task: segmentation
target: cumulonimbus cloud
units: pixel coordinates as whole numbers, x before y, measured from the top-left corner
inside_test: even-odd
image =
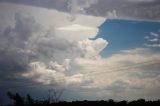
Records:
[[[102,38],[90,39],[91,38],[95,38],[99,30],[99,26],[105,21],[105,17],[91,16],[89,15],[76,13],[76,16],[74,20],[69,19],[70,14],[65,12],[61,12],[53,9],[49,10],[44,8],[22,5],[13,4],[7,3],[0,3],[0,14],[3,14],[0,18],[0,55],[0,72],[1,80],[14,82],[11,84],[15,84],[18,79],[25,82],[30,81],[34,83],[39,83],[42,85],[54,85],[56,83],[63,86],[70,88],[76,88],[79,94],[82,93],[86,96],[88,94],[93,95],[97,98],[106,96],[111,97],[120,97],[124,95],[127,98],[131,96],[135,97],[141,97],[140,92],[143,91],[144,95],[142,96],[146,97],[149,89],[152,93],[156,88],[156,92],[158,92],[159,84],[159,72],[150,72],[151,70],[156,71],[159,69],[159,61],[159,53],[153,53],[150,49],[142,48],[135,49],[122,51],[107,58],[101,57],[100,52],[107,46],[108,42]],[[126,65],[138,64],[142,64],[146,61],[150,61],[151,60],[157,60],[158,62],[156,63],[145,64],[135,68],[128,68],[130,72],[122,71],[127,69]],[[117,12],[112,11],[116,17]],[[135,95],[129,93],[133,90]],[[85,8],[89,9],[87,4]],[[95,91],[95,96],[92,92]],[[158,95],[154,96],[158,98]],[[154,64],[155,68],[152,67]]]
[[[80,83],[83,79],[81,74],[78,72],[69,76],[64,71],[68,70],[71,65],[70,61],[74,61],[73,60],[78,57],[85,58],[100,58],[99,52],[104,49],[108,43],[105,39],[100,38],[93,40],[88,39],[90,38],[94,38],[98,32],[98,27],[105,19],[101,17],[97,17],[77,14],[78,17],[73,21],[71,21],[67,18],[69,14],[55,10],[50,10],[34,7],[22,5],[11,4],[7,4],[3,3],[1,9],[5,9],[6,7],[10,6],[9,10],[13,13],[9,14],[2,11],[1,12],[5,18],[0,21],[11,25],[7,26],[1,26],[3,30],[0,37],[2,41],[1,44],[1,52],[4,52],[4,56],[1,57],[1,61],[2,63],[8,60],[6,64],[8,64],[8,68],[6,69],[1,66],[2,71],[4,76],[9,73],[5,70],[12,70],[14,74],[19,76],[21,78],[26,78],[31,79],[36,82],[44,84],[50,84],[61,81],[67,84],[79,82]],[[9,64],[10,61],[13,57],[13,63]],[[14,21],[8,23],[8,19]],[[18,56],[22,59],[20,63]],[[11,55],[11,58],[7,55]],[[50,17],[50,20],[47,18]],[[46,16],[43,15],[46,14]],[[7,16],[10,15],[10,17]],[[15,71],[18,70],[18,72]]]

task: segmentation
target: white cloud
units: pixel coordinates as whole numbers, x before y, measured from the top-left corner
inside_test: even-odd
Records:
[[[150,35],[145,37],[147,40],[153,42],[158,41],[159,35],[159,34],[152,32],[150,32]]]
[[[58,30],[71,31],[81,31],[94,30],[96,29],[97,30],[96,28],[89,27],[76,24],[72,25],[63,27],[57,28]]]
[[[95,40],[88,40],[90,39],[83,40],[78,42],[78,46],[82,52],[81,55],[81,57],[88,58],[97,58],[101,55],[98,54],[107,46],[108,42],[105,40],[101,38],[99,38]]]
[[[137,2],[152,2],[156,0],[128,0],[126,1]]]
[[[98,95],[101,97],[107,96],[115,97],[116,96],[125,98],[132,97],[135,99],[137,99],[140,97],[144,96],[144,94],[142,95],[138,94],[141,92],[145,92],[145,95],[149,89],[153,91],[149,92],[153,92],[155,88],[159,88],[160,86],[159,82],[160,80],[159,73],[160,75],[159,68],[160,58],[160,54],[152,52],[152,50],[144,48],[135,48],[137,49],[126,50],[106,58],[100,58],[95,60],[89,59],[78,58],[74,61],[82,67],[82,72],[84,76],[84,78],[88,78],[86,79],[91,81],[85,85],[80,86],[89,92],[89,90],[100,89],[102,90],[97,92],[93,91],[96,93],[100,92],[102,93]],[[135,92],[135,97],[131,94],[128,92]],[[144,98],[148,98],[146,95]]]
[[[74,76],[67,77],[66,83],[69,84],[75,84],[75,85],[83,82],[83,77],[84,79],[83,74],[77,73],[79,74],[72,75]]]
[[[63,35],[63,37],[66,36],[68,36],[68,39],[72,40],[70,39],[77,40],[75,39],[79,40],[83,40],[85,38],[94,38],[98,32],[99,31],[98,28],[94,27],[90,27],[76,24],[71,25],[57,28],[55,31],[58,33],[56,34]],[[77,39],[78,36],[79,39]]]
[[[51,30],[59,36],[57,37],[61,37],[67,39],[79,40],[79,38],[82,40],[90,37],[91,38],[95,37],[98,31],[98,26],[100,26],[105,20],[105,18],[101,17],[92,16],[84,15],[77,14],[77,16],[74,21],[70,21],[68,18],[69,14],[70,13],[60,12],[56,10],[50,10],[43,8],[34,7],[30,6],[13,4],[4,3],[0,3],[0,10],[10,10],[8,11],[0,11],[0,15],[1,13],[3,17],[0,21],[1,25],[2,23],[3,25],[1,29],[3,29],[9,25],[14,25],[14,17],[15,13],[23,13],[27,15],[27,14],[33,16],[33,19],[34,17],[37,23],[38,23],[46,30],[50,29]],[[67,26],[74,27],[74,29],[78,27],[81,27],[81,30],[77,31],[73,32],[75,31],[70,32],[65,30],[55,30],[60,28],[65,29],[63,28]],[[88,28],[85,30],[84,32],[84,28]],[[88,30],[91,29],[93,30]]]
[[[70,61],[71,61],[75,63],[75,59],[80,58],[85,59],[83,60],[90,59],[94,60],[100,58],[99,52],[106,47],[107,43],[106,41],[100,38],[99,39],[93,40],[94,41],[88,39],[80,41],[78,41],[75,45],[75,47],[77,50],[71,49],[71,51],[69,53],[62,51],[60,53],[62,52],[65,54],[60,55],[59,56],[59,51],[57,55],[59,57],[53,59],[48,57],[51,55],[43,56],[43,51],[42,54],[38,54],[43,57],[45,57],[41,59],[42,58],[37,59],[41,62],[30,62],[31,70],[23,73],[22,76],[23,76],[27,78],[33,78],[35,82],[36,81],[46,84],[52,84],[56,82],[62,84],[61,82],[62,80],[64,84],[69,84],[83,83],[83,74],[78,73],[79,72],[76,69],[75,72],[78,72],[70,76],[67,75],[66,70],[69,70],[75,66],[70,63]],[[54,48],[51,48],[49,49],[44,52],[48,52],[53,50],[50,49],[56,50],[57,49],[53,47],[55,46],[50,46]],[[57,61],[60,59],[62,58],[62,64],[59,64]],[[48,58],[48,62],[47,62],[43,60],[47,60],[45,58]],[[66,59],[64,58],[68,57],[71,59]],[[56,53],[54,51],[51,53]],[[37,54],[39,53],[34,52]],[[42,52],[40,51],[39,51],[40,53]],[[55,59],[57,60],[56,62],[55,60]],[[48,47],[43,47],[46,48]],[[70,55],[65,55],[68,54]],[[50,44],[49,42],[48,44]],[[40,46],[42,46],[41,44]],[[76,51],[78,50],[78,52]]]
[[[145,44],[145,46],[149,47],[153,47],[157,48],[158,47],[159,49],[160,45],[160,44]]]
[[[33,81],[44,84],[45,85],[52,84],[50,85],[57,83],[60,85],[65,86],[65,85],[76,84],[82,83],[83,79],[83,75],[79,73],[69,76],[65,75],[66,74],[62,71],[65,71],[69,66],[65,64],[59,64],[56,62],[50,64],[48,68],[45,63],[39,62],[33,62],[31,63],[30,64],[30,71],[26,72],[25,71],[22,75],[23,77],[32,79],[32,81]],[[68,60],[64,60],[64,63],[68,62]]]
[[[86,13],[86,11],[84,11],[92,5],[97,3],[99,1],[97,0],[69,0],[68,5],[69,11],[70,9],[70,17],[69,17],[71,21],[73,21],[78,17],[77,14],[82,13],[84,13],[82,14]]]
[[[145,37],[146,41],[147,39],[147,44],[146,42],[145,46],[150,47],[160,47],[160,41],[159,43],[160,39],[160,35],[158,33],[150,32],[150,35]]]
[[[116,10],[112,10],[114,11],[109,11],[106,13],[106,17],[109,19],[118,19],[117,12]]]
[[[16,29],[23,29],[15,32],[14,38],[17,39],[22,38],[22,44],[25,42],[25,48],[21,47],[21,43],[18,49],[20,51],[26,52],[28,51],[33,54],[33,57],[29,58],[28,63],[28,68],[22,72],[22,76],[24,77],[43,84],[53,84],[60,81],[67,84],[74,83],[79,83],[83,82],[82,75],[78,72],[71,75],[67,75],[66,71],[70,69],[71,65],[70,60],[73,64],[74,59],[79,58],[93,59],[100,58],[99,53],[107,46],[108,42],[104,39],[100,38],[93,40],[89,40],[89,38],[94,38],[98,32],[99,25],[103,23],[105,19],[101,17],[90,16],[77,14],[77,16],[73,22],[68,19],[68,13],[60,12],[56,10],[49,10],[47,9],[22,5],[2,3],[0,8],[3,9],[11,10],[6,12],[0,11],[5,19],[0,20],[0,21],[4,21],[5,25],[0,27],[3,27],[6,33],[6,27],[10,26],[12,30],[7,30],[8,36],[13,36],[11,32],[15,31],[16,27],[19,27]],[[20,43],[16,41],[13,45],[17,47],[17,43]],[[23,39],[25,34],[27,34],[27,39]],[[7,38],[3,41],[8,43]],[[33,27],[26,27],[31,25]],[[16,16],[17,12],[20,12]],[[5,49],[9,49],[7,46]],[[25,31],[27,28],[27,32]]]

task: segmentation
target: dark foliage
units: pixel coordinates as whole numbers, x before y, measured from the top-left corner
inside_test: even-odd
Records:
[[[8,92],[7,94],[12,101],[13,99],[14,106],[160,106],[160,100],[154,101],[145,101],[144,99],[140,99],[133,101],[127,102],[129,101],[115,101],[111,99],[106,101],[102,100],[103,101],[86,101],[88,100],[80,101],[65,102],[67,101],[52,102],[51,104],[49,99],[41,101],[37,100],[35,100],[29,95],[26,96],[26,98],[22,97],[17,93],[15,94],[10,93],[12,92]]]
[[[17,106],[21,106],[25,105],[24,100],[25,99],[21,97],[18,93],[14,94],[13,94],[10,92],[7,93],[7,94],[9,98],[13,100],[14,104]]]

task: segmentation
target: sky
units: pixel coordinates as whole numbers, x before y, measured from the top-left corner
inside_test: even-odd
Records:
[[[149,43],[147,39],[145,37],[154,35],[153,36],[157,34],[159,37],[160,32],[159,27],[160,29],[160,23],[158,22],[144,21],[126,20],[119,20],[114,19],[116,20],[107,20],[100,26],[100,30],[96,38],[101,37],[109,42],[110,42],[108,46],[101,52],[101,55],[105,57],[106,56],[108,56],[119,51],[134,48],[149,48],[146,44]],[[151,49],[155,49],[153,50],[159,51],[159,48],[157,47],[153,48],[150,48]]]
[[[35,98],[42,99],[47,98],[50,89],[54,89],[58,92],[63,89],[64,91],[61,99],[66,101],[79,100],[104,100],[108,99],[123,100],[133,100],[141,98],[149,100],[155,100],[160,98],[160,49],[160,17],[159,12],[160,4],[159,0],[44,0],[34,0],[30,1],[26,0],[0,0],[0,80],[0,104],[8,101],[6,94],[7,91],[18,92],[22,95],[24,95],[28,93]]]

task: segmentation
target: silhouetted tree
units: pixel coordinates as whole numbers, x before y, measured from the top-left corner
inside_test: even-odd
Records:
[[[34,105],[34,99],[28,94],[26,98],[26,104],[29,105]]]
[[[7,93],[7,94],[10,99],[13,100],[14,105],[19,106],[23,106],[24,104],[24,98],[21,97],[18,93],[14,94],[13,94],[10,92]]]
[[[140,99],[128,102],[129,101],[115,101],[111,99],[110,99],[107,101],[101,100],[103,101],[90,101],[86,100],[82,101],[76,101],[70,102],[60,101],[60,98],[64,89],[60,90],[50,89],[49,92],[50,97],[49,98],[51,99],[43,100],[35,100],[28,94],[25,99],[21,97],[18,93],[14,94],[13,94],[10,92],[9,92],[6,94],[10,97],[9,98],[13,100],[15,106],[87,106],[85,105],[94,106],[160,106],[160,100],[156,101],[145,101],[144,99]],[[52,103],[48,100],[52,100],[53,101]]]
[[[118,105],[119,106],[126,106],[128,102],[124,100],[122,101],[121,101],[117,103]]]
[[[138,98],[137,103],[142,104],[146,103],[145,102],[145,100],[143,99],[139,99]]]
[[[3,101],[0,97],[0,106],[2,106],[3,102],[1,101]]]
[[[62,95],[64,91],[64,89],[59,89],[61,90],[57,89],[49,89],[49,99],[48,99],[51,104],[51,102],[55,103],[59,102]]]

